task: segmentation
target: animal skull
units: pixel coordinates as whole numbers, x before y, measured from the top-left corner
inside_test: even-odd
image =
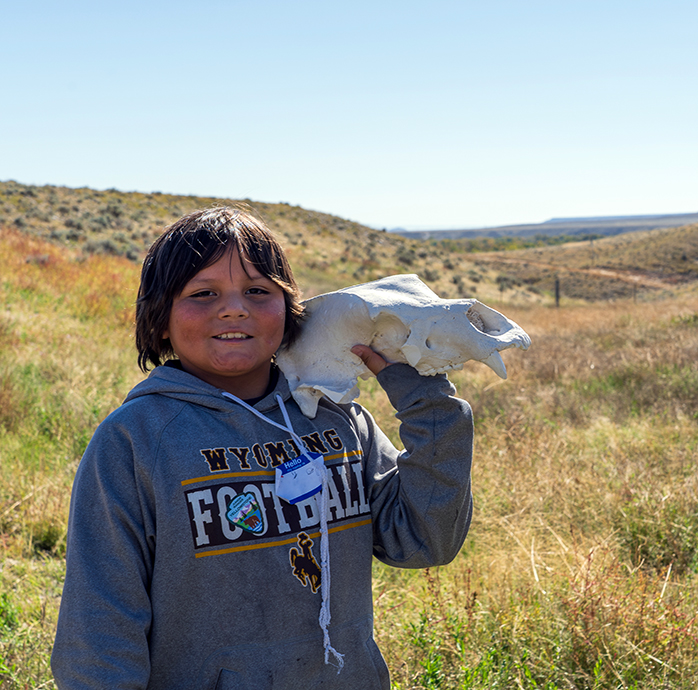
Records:
[[[502,378],[507,378],[506,369],[499,351],[512,347],[528,349],[531,339],[516,323],[474,299],[449,300],[440,298],[415,275],[396,275],[315,297],[304,302],[307,317],[297,340],[288,348],[277,353],[277,363],[287,378],[293,396],[305,416],[315,417],[319,399],[324,395],[337,403],[347,403],[358,397],[357,379],[372,376],[360,359],[349,350],[356,344],[367,344],[390,362],[406,362],[424,376],[462,368],[464,362],[473,359],[487,364]]]

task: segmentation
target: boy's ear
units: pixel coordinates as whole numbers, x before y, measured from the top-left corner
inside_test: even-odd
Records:
[[[162,334],[161,337],[162,340],[169,339],[169,330],[167,329],[165,329]]]

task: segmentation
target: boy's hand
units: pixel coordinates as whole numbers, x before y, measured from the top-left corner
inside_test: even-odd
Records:
[[[375,375],[376,375],[386,367],[391,365],[382,356],[374,351],[368,346],[359,344],[352,347],[351,352],[359,357],[370,371]]]

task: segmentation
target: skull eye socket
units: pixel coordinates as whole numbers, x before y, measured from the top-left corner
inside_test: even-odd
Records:
[[[484,320],[481,314],[477,311],[471,307],[466,314],[467,317],[471,324],[478,330],[485,333],[485,325]]]

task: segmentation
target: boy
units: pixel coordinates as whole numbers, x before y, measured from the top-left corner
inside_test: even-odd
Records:
[[[224,208],[196,212],[179,220],[155,242],[144,262],[137,306],[136,339],[141,369],[156,368],[98,428],[81,462],[74,484],[68,535],[67,573],[51,667],[59,688],[239,689],[350,688],[354,690],[389,689],[388,671],[372,635],[371,556],[398,567],[424,567],[449,562],[459,552],[471,519],[470,467],[472,450],[472,417],[468,404],[458,399],[445,376],[422,377],[408,365],[389,363],[363,345],[353,350],[379,378],[398,414],[405,451],[398,452],[361,405],[338,405],[323,399],[313,420],[302,416],[273,360],[276,350],[292,341],[303,323],[298,289],[281,246],[260,222],[238,209]],[[328,476],[326,493],[291,504],[276,495],[275,469],[307,452],[320,453]],[[329,590],[332,602],[331,646],[327,635]],[[331,554],[330,569],[322,568],[321,546]],[[329,525],[321,541],[318,526]]]

